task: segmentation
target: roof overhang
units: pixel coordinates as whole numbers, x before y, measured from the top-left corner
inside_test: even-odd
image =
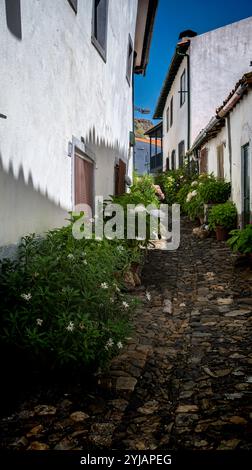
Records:
[[[162,138],[163,128],[163,126],[162,121],[156,125],[147,130],[144,135],[146,135],[150,137],[157,137]]]
[[[147,65],[149,60],[149,56],[150,48],[152,37],[155,18],[158,4],[158,0],[138,0],[138,7],[136,27],[135,40],[135,66],[134,70],[136,74],[145,74]]]
[[[168,70],[167,74],[162,87],[158,100],[154,114],[153,119],[163,119],[163,113],[165,106],[167,98],[174,80],[176,76],[185,54],[186,54],[190,44],[190,40],[188,39],[182,41],[178,43],[174,54]]]

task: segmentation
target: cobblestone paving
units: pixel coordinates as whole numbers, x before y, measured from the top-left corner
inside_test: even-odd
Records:
[[[153,250],[149,252],[143,275],[144,287],[137,292],[143,303],[134,317],[135,332],[120,356],[114,359],[108,374],[99,377],[99,388],[84,397],[81,387],[76,391],[62,390],[56,399],[54,394],[48,394],[46,403],[43,394],[23,404],[18,412],[1,421],[2,446],[21,449],[99,449],[103,448],[142,450],[147,449],[252,449],[252,388],[251,314],[252,310],[252,270],[247,266],[235,267],[235,257],[231,255],[224,242],[217,243],[213,238],[201,241],[191,236],[192,228],[188,222],[184,222],[180,249],[175,252]]]

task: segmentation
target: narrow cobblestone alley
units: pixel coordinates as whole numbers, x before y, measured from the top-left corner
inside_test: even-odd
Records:
[[[20,411],[2,420],[3,445],[7,447],[38,449],[129,449],[133,450],[156,449],[249,449],[252,445],[251,419],[252,415],[251,390],[252,376],[251,327],[252,292],[252,273],[249,267],[235,265],[235,256],[231,255],[224,242],[217,242],[212,238],[201,241],[193,237],[191,223],[183,221],[181,247],[175,252],[150,250],[143,274],[144,289],[140,289],[139,295],[143,302],[134,318],[135,332],[120,356],[113,360],[109,374],[99,378],[100,388],[86,399],[80,389],[75,393],[63,390],[56,400],[42,394],[23,404]]]

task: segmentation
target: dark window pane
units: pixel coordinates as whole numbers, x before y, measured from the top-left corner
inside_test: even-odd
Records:
[[[68,0],[70,4],[75,12],[76,13],[77,13],[78,1],[79,0]]]
[[[95,1],[94,22],[94,35],[96,39],[102,48],[103,49],[105,50],[106,46],[106,41],[107,19],[107,0],[93,0]]]
[[[185,151],[185,145],[184,141],[181,141],[179,144],[178,150],[179,154],[179,167],[183,167],[184,163]]]
[[[130,85],[131,81],[132,71],[133,53],[133,45],[131,37],[129,35],[128,52],[127,61],[127,65],[126,76],[129,83]]]
[[[171,98],[170,107],[170,127],[172,127],[173,123],[173,97]]]

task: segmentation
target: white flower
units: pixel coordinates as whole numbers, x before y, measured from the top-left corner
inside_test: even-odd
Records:
[[[113,305],[114,301],[114,300],[111,296],[110,301]]]
[[[151,299],[151,295],[149,291],[146,291],[146,297],[149,302]]]
[[[21,293],[21,298],[22,298],[27,301],[30,301],[32,297],[31,293],[26,293],[28,294],[23,293],[22,295]]]
[[[103,289],[108,289],[108,285],[105,281],[104,283],[101,283],[100,287]]]
[[[121,341],[120,340],[117,344],[117,348],[120,349],[124,348],[123,347],[123,345]]]
[[[86,265],[88,264],[86,260],[83,260],[83,264]]]
[[[122,304],[123,307],[127,309],[128,307],[129,309],[129,304],[125,301],[123,301]]]
[[[39,318],[38,319],[37,317],[36,322],[38,326],[42,326],[43,322],[43,320]]]
[[[188,193],[186,200],[186,202],[190,202],[192,198],[196,196],[197,195],[197,191],[195,190],[193,191]]]
[[[121,245],[119,246],[117,246],[117,250],[120,252],[124,251],[124,247]]]
[[[114,343],[114,342],[112,338],[109,338],[109,339],[106,344],[105,347],[106,351],[107,350],[113,347]]]
[[[71,253],[70,252],[67,256],[68,259],[74,259],[74,255]]]
[[[193,181],[191,184],[191,186],[197,186],[198,185],[198,181]]]
[[[74,322],[72,321],[70,321],[66,328],[67,331],[72,332],[73,332],[74,328]]]

